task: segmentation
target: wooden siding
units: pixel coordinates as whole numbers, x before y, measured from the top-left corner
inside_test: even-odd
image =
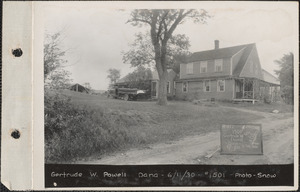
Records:
[[[258,55],[256,47],[255,49],[254,47],[250,54],[242,71],[241,72],[240,77],[244,77],[253,78],[263,79],[262,71]]]
[[[214,98],[218,100],[229,100],[233,99],[234,90],[234,80],[232,79],[226,79],[225,82],[225,91],[223,92],[218,92],[217,89],[217,80],[215,79],[210,81],[210,89],[209,93],[204,91],[203,82],[205,81],[202,81],[188,82],[188,91],[183,93],[182,88],[182,82],[177,82],[176,85],[176,98],[179,99],[187,100],[202,99],[209,99]]]
[[[215,77],[219,76],[230,75],[231,62],[231,58],[224,58],[223,60],[223,64],[222,68],[223,68],[222,72],[215,72],[215,60],[208,60],[207,63],[207,72],[203,73],[200,73],[200,61],[194,62],[193,63],[193,74],[187,74],[186,67],[187,64],[181,64],[180,67],[180,79],[198,78],[209,77]]]
[[[235,54],[232,58],[232,73],[233,71],[236,67],[243,54],[244,50],[243,48],[242,50]]]

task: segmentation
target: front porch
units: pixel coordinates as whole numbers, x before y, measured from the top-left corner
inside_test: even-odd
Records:
[[[253,78],[236,78],[235,81],[233,102],[250,102],[254,103],[258,101],[271,102],[276,102],[279,98],[279,85],[277,85],[263,81],[259,79]]]
[[[254,103],[259,101],[260,100],[252,99],[233,99],[232,102],[235,103],[239,103],[244,102],[242,103],[246,102],[250,102],[254,104]]]

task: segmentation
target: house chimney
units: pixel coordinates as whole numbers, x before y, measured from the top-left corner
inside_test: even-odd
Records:
[[[214,41],[215,45],[215,49],[219,49],[219,40],[216,40]]]

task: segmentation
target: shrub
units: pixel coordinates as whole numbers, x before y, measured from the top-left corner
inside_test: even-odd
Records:
[[[188,101],[188,96],[186,94],[184,95],[182,100],[184,101]]]
[[[261,99],[262,99],[264,103],[269,104],[271,103],[271,97],[269,93],[267,92],[269,91],[264,91],[261,97]]]
[[[58,94],[59,93],[51,94],[45,92],[45,156],[46,162],[59,162],[63,161],[67,162],[97,153],[97,154],[102,155],[108,152],[125,147],[125,143],[128,145],[144,142],[144,141],[136,139],[136,134],[129,129],[124,128],[137,124],[138,122],[132,120],[132,115],[137,115],[139,114],[126,113],[119,111],[109,112],[105,112],[101,109],[94,109],[90,107],[77,105],[73,103],[69,97]]]
[[[44,102],[45,106],[44,110],[45,120],[45,133],[46,139],[53,136],[54,133],[60,134],[65,128],[73,122],[75,121],[80,122],[82,119],[84,115],[84,111],[76,109],[71,102],[71,101],[70,97],[65,96],[58,93],[53,93],[46,91],[45,94]]]
[[[283,98],[284,102],[288,104],[292,104],[293,106],[294,102],[294,88],[293,86],[285,85],[281,90],[281,97]]]
[[[175,96],[167,96],[167,100],[171,101],[174,100],[175,100]]]

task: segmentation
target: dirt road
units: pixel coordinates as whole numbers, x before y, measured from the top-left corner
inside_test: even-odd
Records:
[[[152,164],[225,164],[229,165],[244,164],[279,164],[292,163],[294,158],[294,142],[294,128],[293,115],[290,113],[275,114],[273,113],[259,112],[238,108],[235,109],[257,114],[265,117],[252,123],[257,123],[262,124],[263,144],[263,155],[220,155],[220,132],[212,132],[205,134],[187,137],[177,141],[175,141],[150,145],[146,148],[142,148],[132,149],[123,153],[119,153],[99,159],[79,162],[76,163],[95,164],[125,165]]]

